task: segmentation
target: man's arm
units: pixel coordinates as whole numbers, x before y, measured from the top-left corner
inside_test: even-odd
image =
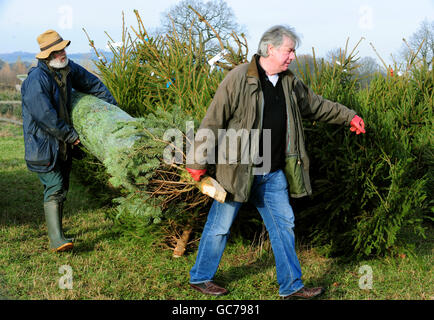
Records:
[[[74,128],[58,117],[57,113],[51,102],[50,95],[50,91],[47,86],[42,77],[38,79],[32,79],[32,82],[26,88],[22,97],[23,106],[42,130],[62,141],[69,143],[74,143],[78,139],[78,135]]]
[[[231,100],[232,100],[228,89],[228,84],[232,75],[230,72],[220,84],[209,107],[208,106],[207,112],[201,123],[199,130],[204,129],[211,130],[215,138],[215,143],[217,143],[218,135],[218,129],[225,129],[227,122],[231,117],[233,111],[231,108],[232,105]],[[195,164],[187,164],[187,169],[196,181],[204,174],[207,166],[206,164],[201,164],[197,163],[195,158]],[[198,149],[202,143],[208,143],[205,141],[194,141],[194,150],[198,150]],[[216,147],[216,145],[211,147]]]
[[[299,105],[302,117],[313,120],[321,121],[333,124],[350,125],[351,120],[356,116],[356,112],[343,105],[326,99],[321,96],[316,94],[300,80],[296,79],[294,85],[294,89],[299,100]]]
[[[77,90],[84,93],[91,94],[113,105],[118,105],[115,99],[101,80],[91,73],[84,68],[77,64],[72,61],[70,61],[72,71],[72,87]]]

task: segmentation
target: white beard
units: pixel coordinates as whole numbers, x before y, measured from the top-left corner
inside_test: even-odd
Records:
[[[67,56],[64,62],[62,62],[58,59],[54,59],[50,60],[48,64],[53,68],[57,69],[61,69],[67,66],[69,62],[69,58],[68,60]]]

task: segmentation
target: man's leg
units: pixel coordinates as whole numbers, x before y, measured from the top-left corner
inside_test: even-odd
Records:
[[[230,233],[230,228],[242,204],[238,202],[228,202],[222,203],[214,201],[208,215],[207,220],[201,238],[195,265],[193,267],[190,272],[190,284],[198,284],[208,282],[212,280],[217,270],[226,245],[227,240]]]
[[[58,160],[56,165],[52,171],[44,173],[38,173],[39,178],[44,187],[44,202],[55,200],[62,202],[66,201],[67,194],[69,189],[69,180],[71,169],[72,164],[71,160],[63,161]]]
[[[287,296],[303,288],[303,284],[301,280],[302,273],[295,249],[295,239],[293,230],[294,226],[294,216],[292,208],[289,202],[287,181],[283,172],[280,170],[261,176],[255,176],[251,197],[251,202],[256,206],[262,217],[269,234],[270,240],[275,258],[277,278],[280,287],[279,294],[282,296]]]
[[[61,227],[63,224],[64,204],[67,198],[68,190],[69,192],[70,179],[70,175],[72,167],[72,158],[70,155],[67,160],[63,162],[61,166],[60,171],[62,178],[62,194],[60,198],[61,201],[59,202],[60,206],[60,221]],[[66,237],[63,232],[63,227],[61,231],[62,233],[62,237],[66,240],[70,242],[73,242],[74,238]]]
[[[71,239],[65,239],[62,230],[62,216],[63,202],[65,201],[67,192],[68,192],[70,167],[68,167],[69,163],[58,163],[52,171],[45,173],[38,173],[38,176],[41,182],[44,186],[44,210],[50,244],[50,248],[55,251],[62,251],[71,249],[73,246]],[[66,165],[66,167],[62,167],[62,165]]]

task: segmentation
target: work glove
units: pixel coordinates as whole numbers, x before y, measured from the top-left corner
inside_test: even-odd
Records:
[[[364,123],[363,119],[356,115],[355,115],[352,120],[351,119],[350,126],[351,126],[350,131],[354,132],[358,135],[361,133],[365,134],[364,133],[366,132],[364,128]]]
[[[201,177],[201,176],[205,174],[207,170],[205,169],[194,169],[186,168],[186,169],[194,180],[196,181],[200,181]]]

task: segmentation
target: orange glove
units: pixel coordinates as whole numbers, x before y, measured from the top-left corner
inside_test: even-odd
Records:
[[[365,127],[363,119],[356,115],[355,115],[352,120],[351,119],[350,126],[351,126],[350,131],[354,132],[358,135],[361,133],[365,134],[364,133],[366,132],[364,128]]]
[[[186,169],[194,180],[196,181],[200,181],[201,177],[201,176],[205,174],[207,170],[205,169],[194,169],[186,168]]]

